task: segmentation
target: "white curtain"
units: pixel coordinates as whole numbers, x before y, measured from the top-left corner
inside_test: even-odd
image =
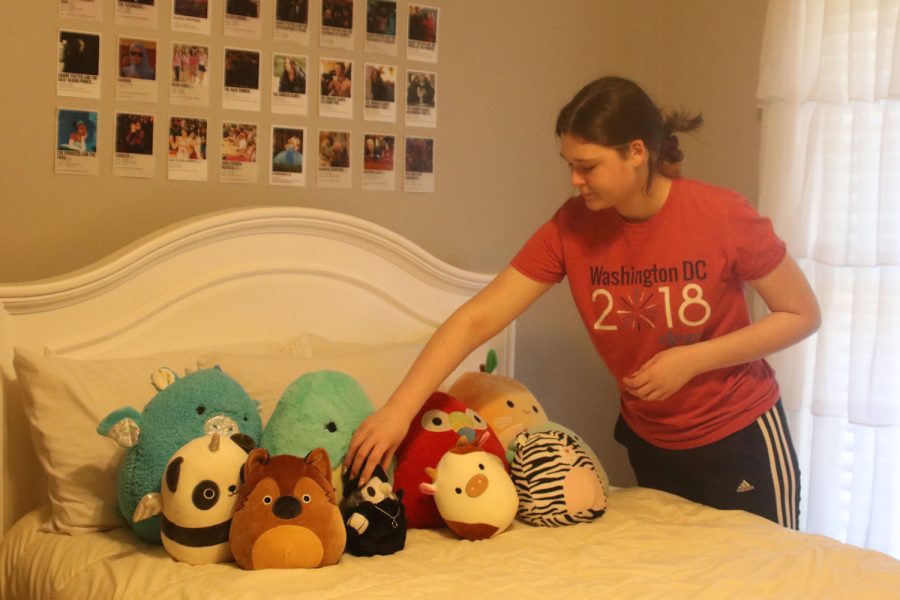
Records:
[[[900,0],[769,0],[758,91],[762,112],[760,211],[770,217],[815,289],[822,309],[823,323],[817,335],[773,357],[802,469],[801,528],[900,557],[900,36],[898,32]]]

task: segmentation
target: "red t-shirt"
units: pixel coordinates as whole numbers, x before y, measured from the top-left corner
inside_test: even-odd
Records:
[[[664,207],[647,222],[627,222],[613,209],[591,211],[580,196],[569,199],[527,242],[510,264],[526,276],[540,282],[558,282],[568,276],[572,295],[594,345],[620,386],[622,418],[640,437],[658,446],[673,449],[693,448],[714,442],[749,425],[777,401],[779,393],[772,368],[763,360],[701,373],[668,399],[657,402],[639,400],[625,391],[622,378],[633,374],[644,362],[665,348],[711,339],[746,326],[751,322],[744,294],[744,282],[766,276],[780,263],[786,254],[785,244],[775,235],[770,221],[760,216],[747,201],[736,193],[694,180],[675,179]]]

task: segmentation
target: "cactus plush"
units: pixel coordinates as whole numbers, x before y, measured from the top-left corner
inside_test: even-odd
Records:
[[[347,451],[352,434],[362,421],[373,412],[374,408],[360,384],[349,375],[339,371],[322,370],[304,374],[292,382],[283,392],[273,413],[267,422],[259,444],[271,454],[290,454],[296,456],[305,456],[313,449],[319,447],[324,448],[335,467],[332,476],[332,484],[337,491],[338,497],[342,497],[342,482],[340,467]]]

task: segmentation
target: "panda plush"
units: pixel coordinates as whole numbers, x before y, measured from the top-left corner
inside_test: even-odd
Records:
[[[167,463],[160,492],[146,494],[136,507],[133,517],[134,523],[160,514],[161,541],[166,551],[176,560],[195,565],[231,561],[232,557],[229,542],[229,534],[232,516],[235,510],[242,468],[254,443],[246,436],[238,436],[234,439],[216,433],[197,438],[182,446]]]

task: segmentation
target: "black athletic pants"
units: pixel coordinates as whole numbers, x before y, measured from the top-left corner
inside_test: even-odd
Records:
[[[703,447],[683,450],[664,449],[648,443],[634,433],[620,416],[615,426],[615,439],[626,447],[639,486],[663,490],[715,508],[744,510],[761,516],[792,529],[798,529],[800,473],[781,400],[776,405],[747,427],[723,439]]]

